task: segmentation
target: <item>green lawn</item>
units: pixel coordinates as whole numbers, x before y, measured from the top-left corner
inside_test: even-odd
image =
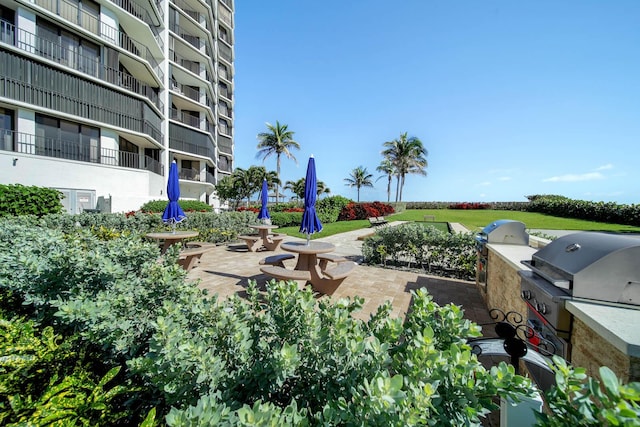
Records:
[[[528,229],[544,229],[598,231],[631,232],[640,232],[640,228],[626,225],[604,223],[557,217],[536,213],[495,210],[457,210],[442,209],[438,210],[410,210],[386,217],[388,220],[417,221],[427,225],[432,225],[445,229],[447,221],[460,223],[470,230],[477,231],[495,220],[508,219],[522,221]],[[323,232],[312,234],[312,240],[344,232],[370,227],[369,220],[357,220],[355,221],[345,221],[327,224],[323,224]],[[296,237],[304,237],[298,226],[278,228],[277,232]],[[424,222],[424,215],[435,215],[435,222],[428,221]],[[375,228],[371,228],[372,233]]]
[[[524,223],[527,229],[577,230],[590,231],[640,232],[640,227],[616,224],[604,223],[574,219],[556,217],[538,213],[495,210],[458,210],[443,209],[439,210],[410,210],[390,216],[390,220],[423,221],[425,215],[434,215],[436,221],[453,222],[460,223],[470,230],[476,230],[482,228],[495,220],[504,219],[518,220]]]

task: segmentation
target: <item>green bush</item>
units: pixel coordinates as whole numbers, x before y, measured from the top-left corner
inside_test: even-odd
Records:
[[[94,354],[89,354],[82,348],[74,337],[65,338],[55,334],[51,325],[39,330],[33,322],[15,318],[7,319],[0,316],[0,352],[2,359],[0,366],[0,425],[115,425],[124,420],[130,413],[124,408],[125,394],[133,395],[132,388],[124,385],[122,379],[115,379],[121,367],[113,367],[103,376],[97,372],[103,370]]]
[[[564,359],[554,356],[552,368],[555,373],[556,381],[556,386],[545,393],[545,400],[551,411],[550,413],[536,413],[537,421],[536,425],[542,427],[561,427],[573,425],[588,427],[613,426],[640,426],[640,382],[633,382],[625,385],[621,384],[612,371],[606,367],[601,367],[599,371],[602,382],[586,376],[584,368],[574,368],[566,363]]]
[[[527,206],[527,210],[531,212],[537,212],[559,217],[566,217],[608,223],[640,226],[640,205],[623,205],[610,202],[596,202],[570,199],[566,197],[557,195],[533,195],[528,197],[530,201]]]
[[[274,212],[270,213],[271,223],[280,227],[295,226],[301,224],[302,220],[303,212]]]
[[[212,212],[212,206],[208,205],[207,203],[195,200],[178,200],[178,203],[182,209],[186,212]],[[168,199],[160,200],[156,200],[150,201],[141,206],[140,211],[147,213],[163,213],[168,203]]]
[[[364,241],[362,249],[363,255],[367,263],[422,268],[429,272],[448,277],[453,277],[468,280],[474,280],[477,257],[475,246],[475,235],[471,233],[445,233],[431,226],[425,226],[421,224],[408,223],[395,227],[387,227],[378,230],[374,236],[369,237]]]
[[[58,213],[62,211],[63,206],[61,202],[63,195],[60,191],[54,189],[34,186],[26,186],[18,184],[12,185],[4,185],[0,184],[0,217],[13,216],[30,215],[41,216],[53,213]]]
[[[341,211],[350,203],[353,201],[342,196],[337,195],[324,198],[317,201],[316,206],[316,211],[322,223],[332,223],[337,221]]]

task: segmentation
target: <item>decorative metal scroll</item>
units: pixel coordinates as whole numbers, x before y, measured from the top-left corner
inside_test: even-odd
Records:
[[[496,308],[490,310],[490,316],[494,321],[479,326],[495,325],[495,331],[499,338],[482,338],[469,340],[473,352],[477,355],[494,355],[509,356],[516,372],[519,373],[519,363],[520,359],[530,362],[550,371],[548,357],[556,352],[555,344],[541,336],[527,324],[523,315],[512,310],[506,313]],[[531,347],[535,352],[528,352]]]

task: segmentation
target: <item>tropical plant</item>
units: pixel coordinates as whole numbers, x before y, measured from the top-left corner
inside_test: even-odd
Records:
[[[397,180],[396,193],[396,202],[402,201],[402,192],[405,181],[406,174],[417,174],[426,176],[426,168],[428,163],[426,159],[427,151],[418,137],[407,137],[406,131],[397,139],[383,143],[385,148],[382,153],[392,164],[395,170]]]
[[[288,130],[288,125],[279,123],[279,121],[276,121],[276,126],[266,123],[266,125],[269,131],[257,134],[259,142],[257,147],[259,151],[255,157],[265,160],[272,155],[276,155],[276,170],[278,181],[276,185],[276,205],[279,201],[279,188],[280,182],[281,160],[282,155],[297,162],[295,156],[291,153],[291,149],[300,149],[299,143],[292,139],[295,132]]]
[[[63,206],[61,202],[63,195],[60,191],[49,188],[33,186],[25,186],[20,184],[0,185],[0,218],[6,216],[29,215],[35,215],[40,216],[52,213],[58,213],[62,211]]]
[[[363,187],[373,187],[373,183],[370,181],[373,175],[368,172],[366,167],[360,166],[352,170],[348,178],[345,178],[346,184],[348,186],[357,188],[357,201],[360,202],[360,189]]]
[[[302,200],[304,197],[306,178],[304,177],[294,181],[290,180],[286,181],[285,185],[283,188],[284,190],[288,190],[295,194],[298,199]],[[324,193],[330,193],[330,189],[326,185],[324,182],[317,180],[317,195],[319,196]]]
[[[389,158],[384,158],[376,169],[379,172],[381,172],[385,175],[380,176],[376,181],[383,178],[387,178],[387,202],[390,202],[391,188],[392,179],[395,173],[395,169],[392,162]]]

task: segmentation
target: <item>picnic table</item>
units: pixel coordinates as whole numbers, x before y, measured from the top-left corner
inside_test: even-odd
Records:
[[[315,291],[331,295],[355,267],[355,263],[340,256],[328,254],[335,250],[335,245],[325,242],[286,242],[281,245],[282,250],[298,254],[294,269],[287,268],[282,261],[291,257],[287,254],[265,258],[261,263],[266,266],[261,267],[261,272],[278,279],[296,281],[302,288],[309,281]]]
[[[283,240],[285,236],[280,234],[270,234],[270,230],[278,228],[276,225],[262,224],[250,225],[250,228],[257,230],[256,234],[237,236],[246,242],[249,252],[254,252],[264,247],[267,251],[275,251]]]
[[[165,253],[168,248],[172,245],[178,243],[185,239],[197,237],[199,233],[195,231],[177,231],[173,232],[163,232],[147,233],[144,237],[157,240],[162,242],[161,253]]]

